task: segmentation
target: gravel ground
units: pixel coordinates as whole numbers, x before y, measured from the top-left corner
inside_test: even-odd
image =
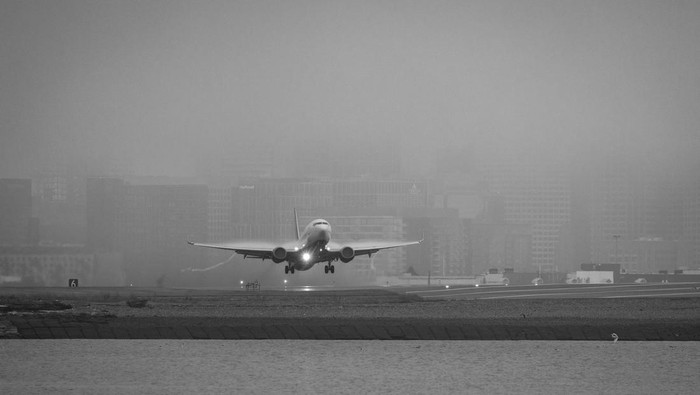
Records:
[[[700,298],[636,298],[614,299],[554,299],[427,301],[414,296],[378,289],[347,291],[288,292],[272,291],[244,292],[198,292],[173,290],[156,292],[137,291],[126,294],[96,290],[77,294],[50,292],[39,295],[17,292],[13,294],[6,292],[0,293],[0,312],[11,309],[3,306],[21,306],[15,311],[60,310],[61,314],[76,315],[131,317],[290,318],[424,318],[447,319],[508,319],[599,320],[614,319],[700,323]],[[56,300],[72,307],[64,310],[56,309]],[[129,307],[135,301],[145,302],[145,307]]]
[[[399,338],[418,328],[460,329],[462,338],[472,338],[473,330],[485,330],[487,334],[480,338],[510,340],[519,338],[512,328],[544,338],[561,339],[605,339],[613,332],[624,334],[626,338],[646,340],[662,339],[700,340],[700,298],[554,299],[461,300],[457,301],[424,300],[416,296],[397,293],[381,289],[346,291],[287,292],[263,291],[198,292],[170,290],[111,291],[51,292],[38,295],[25,292],[10,293],[0,288],[0,333],[0,338],[23,336],[17,332],[27,330],[39,337],[79,336],[75,328],[102,328],[108,328],[114,336],[127,333],[136,338],[170,335],[153,332],[158,328],[169,328],[171,334],[188,327],[200,335],[190,334],[193,338],[215,336],[218,329],[227,328],[241,336],[258,336],[254,333],[246,335],[250,328],[309,328],[324,332],[319,338],[342,336],[328,328],[348,328],[359,331],[378,326],[390,331],[400,328]]]
[[[310,293],[294,292],[237,292],[217,294],[131,296],[102,298],[65,296],[58,300],[72,306],[65,314],[113,315],[119,317],[178,317],[245,318],[419,318],[462,319],[538,319],[595,320],[616,319],[657,321],[700,322],[700,298],[569,299],[485,300],[445,301],[425,301],[419,298],[381,290],[369,290],[349,292],[314,292]],[[146,302],[145,307],[129,307],[127,301],[141,300]],[[21,299],[32,300],[27,295]]]

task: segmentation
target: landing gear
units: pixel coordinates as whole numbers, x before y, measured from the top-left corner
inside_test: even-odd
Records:
[[[329,263],[324,267],[324,270],[326,274],[330,272],[330,273],[334,273],[334,265],[333,265]]]
[[[295,270],[294,267],[289,266],[285,266],[285,274],[290,274],[288,273],[294,274]]]

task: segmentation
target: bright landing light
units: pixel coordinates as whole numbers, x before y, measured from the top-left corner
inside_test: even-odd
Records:
[[[309,253],[304,253],[302,257],[304,261],[308,261],[307,262],[310,260],[311,256]]]

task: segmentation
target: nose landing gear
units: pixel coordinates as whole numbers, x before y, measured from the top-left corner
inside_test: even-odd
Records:
[[[324,268],[324,270],[326,274],[330,272],[330,273],[334,273],[334,265],[333,265],[329,262]]]
[[[288,273],[294,274],[295,270],[293,266],[289,265],[287,266],[285,266],[285,274],[290,274]]]

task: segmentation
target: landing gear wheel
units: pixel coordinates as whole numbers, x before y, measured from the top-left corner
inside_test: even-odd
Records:
[[[329,268],[328,266],[324,266],[324,270],[326,274],[329,273]]]
[[[290,270],[289,266],[285,266],[285,274],[288,274],[289,272],[289,268]]]
[[[294,267],[290,267],[290,269],[289,269],[292,275],[293,273],[294,275],[295,270]]]
[[[329,269],[331,273],[334,273],[334,265],[330,265],[330,268]]]

